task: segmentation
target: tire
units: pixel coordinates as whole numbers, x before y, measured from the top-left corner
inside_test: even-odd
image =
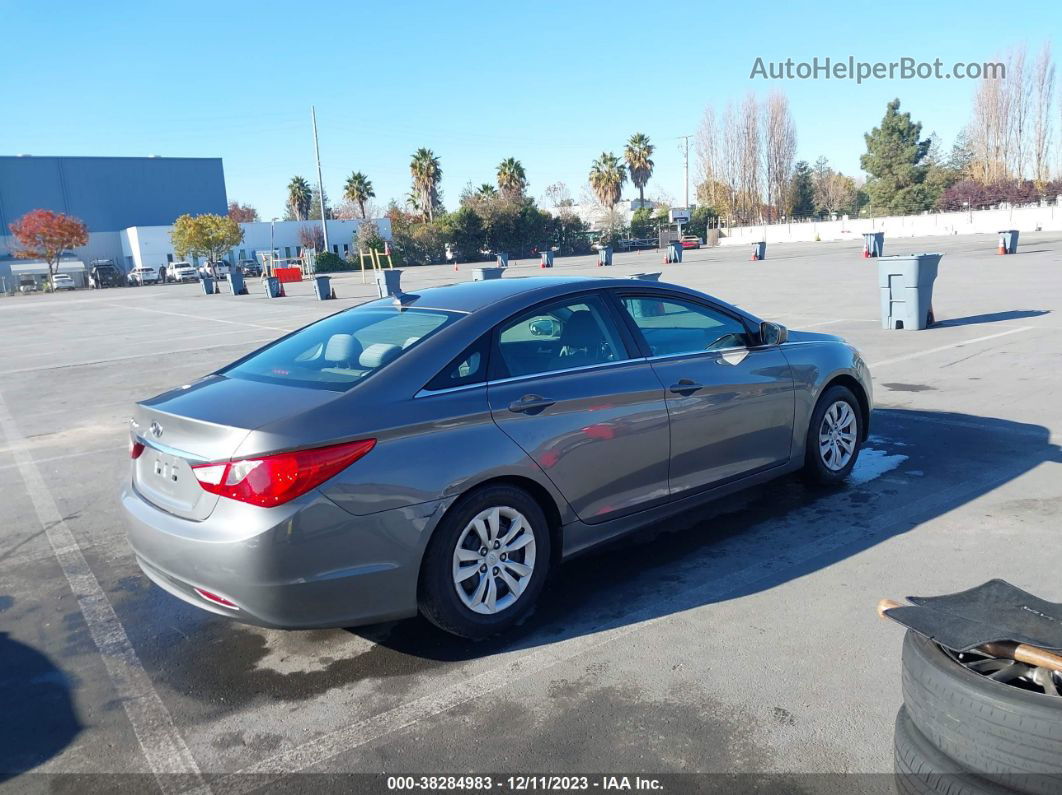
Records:
[[[914,725],[905,708],[901,706],[896,719],[894,737],[894,766],[896,791],[902,795],[934,795],[941,793],[948,795],[1006,795],[1012,791],[972,774],[931,744]]]
[[[477,641],[502,632],[529,617],[547,577],[551,558],[551,543],[549,527],[541,506],[526,491],[509,485],[497,485],[482,488],[465,495],[449,510],[433,533],[422,563],[418,594],[419,610],[431,622],[446,632]],[[471,529],[473,520],[495,509],[504,509],[497,534],[505,538],[507,532],[500,529],[505,523],[510,531],[514,520],[506,511],[519,515],[534,544],[524,541],[522,532],[512,539],[525,545],[514,552],[509,564],[503,564],[491,557],[492,571],[505,572],[499,577],[494,576],[491,569],[468,576],[461,585],[455,584],[457,563],[455,556],[460,541],[468,554],[473,554],[468,545],[479,546],[479,537]],[[514,582],[524,583],[521,590],[509,605],[490,614],[475,611],[458,595],[458,589],[477,592],[480,581],[487,580],[485,587],[488,593],[493,579],[495,592],[504,603],[513,592],[502,578],[507,576]],[[531,553],[531,573],[520,578],[510,569],[502,566],[517,565],[516,557],[526,560]],[[465,593],[478,604],[474,593]],[[489,609],[485,601],[478,607]]]
[[[828,388],[820,397],[812,414],[805,441],[805,459],[803,473],[806,480],[814,485],[833,486],[841,484],[851,472],[858,458],[863,430],[860,404],[850,389],[839,384]],[[833,468],[820,448],[819,434],[824,425],[825,416],[838,404],[846,404],[851,413],[852,421],[850,432],[854,437],[852,455],[838,468]]]
[[[914,725],[935,747],[970,771],[1017,791],[1044,794],[1062,792],[1062,697],[1049,696],[992,680],[965,668],[934,643],[909,630],[904,641],[902,659],[902,684],[905,706]]]

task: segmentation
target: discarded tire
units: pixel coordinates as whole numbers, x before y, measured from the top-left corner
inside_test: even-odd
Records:
[[[930,744],[963,768],[1014,791],[1047,795],[1062,792],[1062,697],[1046,695],[999,682],[965,668],[936,644],[910,630],[904,640],[902,659],[902,685],[905,708],[912,724]]]
[[[972,774],[940,751],[915,727],[905,708],[901,706],[896,719],[894,738],[894,764],[896,789],[900,795],[932,795],[939,793],[950,795],[1005,795],[1012,791]]]

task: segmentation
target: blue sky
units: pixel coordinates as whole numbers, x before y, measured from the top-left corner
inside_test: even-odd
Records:
[[[789,81],[749,80],[756,56],[769,60],[854,57],[865,61],[984,61],[1023,41],[1032,52],[1062,27],[1062,3],[1026,1],[1016,15],[1006,6],[990,2],[811,3],[487,2],[362,2],[303,4],[263,2],[97,3],[46,4],[0,0],[4,121],[0,126],[0,154],[222,156],[230,198],[255,204],[263,218],[282,214],[285,184],[296,173],[315,181],[309,107],[316,104],[326,191],[336,200],[348,173],[361,169],[374,181],[379,203],[408,192],[410,154],[419,146],[431,147],[442,161],[444,200],[452,207],[465,183],[493,181],[496,163],[510,155],[524,162],[533,196],[562,179],[578,200],[592,159],[605,149],[619,153],[631,132],[646,132],[657,146],[650,196],[661,189],[681,202],[684,184],[678,136],[695,131],[706,102],[721,107],[753,90],[762,97],[779,88],[789,95],[797,129],[799,157],[812,161],[824,153],[842,172],[857,173],[863,133],[875,125],[894,96],[948,146],[967,120],[974,80]]]

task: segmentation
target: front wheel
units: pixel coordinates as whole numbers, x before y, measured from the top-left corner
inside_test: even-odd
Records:
[[[838,385],[829,388],[820,398],[812,415],[807,434],[804,473],[809,482],[821,485],[835,485],[840,483],[851,473],[859,454],[861,431],[860,405],[851,390],[843,386]]]
[[[504,631],[527,617],[532,610],[547,577],[551,551],[549,527],[541,507],[526,491],[510,486],[488,486],[467,495],[454,505],[435,530],[422,564],[419,592],[420,610],[428,620],[447,632],[470,639],[481,639]]]

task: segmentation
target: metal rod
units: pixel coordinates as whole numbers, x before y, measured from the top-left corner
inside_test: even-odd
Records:
[[[329,251],[329,243],[325,209],[325,196],[323,188],[323,181],[320,157],[317,127],[315,111],[315,107],[311,105],[311,110],[315,151],[318,179],[319,200],[320,208],[320,217],[322,226],[324,247],[325,251]]]

